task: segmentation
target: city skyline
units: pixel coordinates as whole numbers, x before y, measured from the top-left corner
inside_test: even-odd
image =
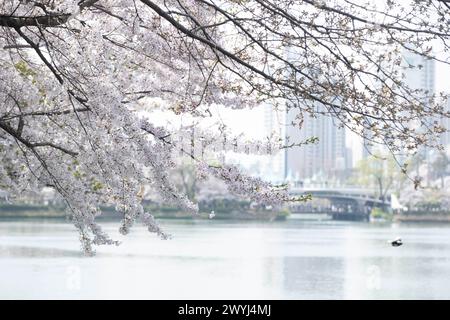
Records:
[[[292,142],[298,142],[316,135],[319,139],[319,144],[288,149],[278,155],[270,157],[275,168],[279,168],[279,160],[284,158],[284,180],[295,180],[309,179],[316,174],[322,173],[329,177],[331,172],[340,169],[349,169],[354,167],[359,160],[370,155],[372,147],[367,141],[345,128],[338,129],[332,118],[320,114],[313,119],[305,115],[303,124],[301,128],[289,126],[298,114],[298,109],[286,112],[286,122],[278,125],[285,130],[278,130],[285,133],[285,138],[290,137]],[[405,67],[405,82],[413,89],[422,89],[428,91],[430,95],[440,91],[449,91],[447,79],[450,73],[443,72],[449,67],[438,62],[424,58],[411,52],[405,51],[402,56]],[[446,149],[447,154],[450,141],[450,132],[441,134],[439,141]],[[435,119],[446,129],[450,128],[450,121],[444,117]],[[450,109],[450,99],[445,106],[448,112]],[[273,131],[275,124],[271,123],[268,127]],[[429,161],[430,153],[426,150],[426,157]],[[273,116],[269,119],[280,119]],[[411,64],[415,68],[408,68]],[[298,159],[304,159],[303,163]]]

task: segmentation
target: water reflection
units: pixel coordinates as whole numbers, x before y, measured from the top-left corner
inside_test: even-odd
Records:
[[[342,295],[345,283],[343,274],[344,270],[344,264],[341,259],[333,257],[329,258],[323,257],[288,257],[283,259],[283,283],[284,291],[289,294],[289,298],[303,298],[310,299],[330,298],[339,299],[344,297]]]
[[[0,298],[79,298],[218,299],[317,299],[353,299],[358,298],[381,299],[450,298],[450,225],[380,225],[326,221],[310,221],[292,220],[272,223],[254,222],[191,221],[166,220],[161,222],[167,231],[174,235],[174,240],[162,241],[147,233],[144,228],[136,227],[120,247],[100,247],[95,258],[86,258],[80,254],[77,235],[73,227],[64,221],[0,220]],[[103,222],[105,230],[121,240],[117,230],[118,222]],[[400,234],[406,245],[393,249],[386,241]]]

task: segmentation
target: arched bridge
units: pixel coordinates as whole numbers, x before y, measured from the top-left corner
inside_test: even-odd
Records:
[[[331,215],[333,219],[342,220],[367,220],[373,207],[378,207],[387,210],[391,210],[391,200],[389,195],[384,201],[378,197],[376,190],[371,189],[355,188],[310,188],[304,187],[302,188],[293,188],[289,191],[292,196],[308,194],[312,195],[313,201],[298,203],[292,203],[290,209],[293,214],[310,213],[325,213]],[[326,201],[316,201],[324,198]]]

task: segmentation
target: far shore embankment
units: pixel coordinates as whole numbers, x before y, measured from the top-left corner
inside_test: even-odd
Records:
[[[51,219],[56,218],[60,219],[69,217],[67,211],[62,207],[40,205],[18,204],[0,204],[0,218],[15,218],[19,219],[22,218]],[[266,221],[283,220],[288,216],[288,212],[260,211],[226,210],[219,210],[214,213],[214,219],[219,220],[262,220]],[[201,212],[195,215],[189,214],[173,208],[145,208],[153,214],[155,218],[174,219],[211,219],[210,212]],[[97,218],[104,219],[121,219],[123,214],[118,212],[112,207],[102,207],[102,214]]]

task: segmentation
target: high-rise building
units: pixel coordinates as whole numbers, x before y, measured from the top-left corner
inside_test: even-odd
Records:
[[[265,137],[273,136],[282,140],[282,144],[285,137],[285,121],[284,116],[285,110],[283,109],[276,108],[271,104],[267,104],[263,106],[264,118],[264,133]],[[285,154],[283,150],[274,150],[273,155],[265,156],[262,162],[262,176],[269,181],[278,183],[284,181],[285,165]]]
[[[403,51],[403,64],[405,68],[404,72],[405,74],[405,81],[408,86],[413,89],[422,89],[428,92],[429,95],[433,94],[435,90],[435,61],[424,57],[408,50]]]
[[[444,146],[446,150],[450,150],[450,132],[444,132],[440,137],[440,143]],[[450,130],[450,118],[447,118],[443,117],[441,118],[440,119],[440,123],[446,130]],[[444,111],[449,112],[450,112],[450,99],[448,100],[447,100]]]
[[[405,79],[405,83],[412,89],[420,89],[425,91],[423,104],[427,104],[428,97],[435,93],[435,61],[422,56],[408,50],[404,50],[403,55],[403,60]],[[418,151],[423,154],[425,160],[429,163],[433,152],[430,148],[424,147]],[[429,119],[426,121],[432,122],[436,121],[440,122],[440,119]]]
[[[301,182],[307,180],[322,181],[326,181],[333,177],[339,176],[342,171],[346,170],[349,162],[348,155],[349,153],[346,147],[346,132],[344,128],[339,129],[337,125],[337,120],[327,114],[326,108],[323,104],[317,103],[315,107],[314,117],[305,112],[301,127],[295,124],[300,122],[297,119],[300,114],[300,108],[291,107],[285,112],[286,120],[286,127],[285,132],[287,144],[295,144],[300,143],[311,137],[316,137],[320,140],[315,144],[302,145],[286,149],[285,154],[285,179],[292,182]],[[302,60],[294,48],[288,48],[285,53],[286,59],[294,63]],[[321,77],[317,70],[310,66],[305,72],[314,77]],[[308,82],[308,79],[301,80]]]
[[[311,137],[316,137],[320,140],[316,144],[312,144],[286,149],[285,160],[285,172],[286,180],[290,181],[299,182],[307,180],[326,180],[336,176],[338,173],[348,169],[349,161],[349,151],[346,147],[346,136],[344,128],[338,128],[336,121],[333,117],[320,114],[326,108],[322,105],[318,105],[316,111],[318,112],[314,118],[306,114],[301,128],[291,125],[296,119],[300,112],[298,108],[292,108],[286,112],[287,125],[286,134],[286,140],[290,143],[299,143]]]
[[[417,89],[425,91],[424,92],[423,104],[428,104],[428,97],[434,94],[435,90],[435,61],[414,53],[406,49],[403,53],[403,62],[405,79],[405,83],[412,89]],[[427,119],[431,122],[440,119]]]
[[[420,89],[425,91],[423,103],[427,103],[427,97],[432,95],[435,91],[435,61],[422,56],[411,51],[405,49],[402,54],[403,62],[402,61],[403,72],[405,76],[405,84],[412,89]],[[363,139],[362,157],[364,158],[370,155],[373,150],[373,147],[367,139]],[[426,148],[422,148],[420,151],[426,159],[429,157],[430,150]],[[370,137],[370,132],[366,132],[365,135]],[[429,119],[429,121],[434,121],[438,119]],[[410,124],[419,126],[419,123],[415,124]],[[380,146],[376,147],[380,149]]]

